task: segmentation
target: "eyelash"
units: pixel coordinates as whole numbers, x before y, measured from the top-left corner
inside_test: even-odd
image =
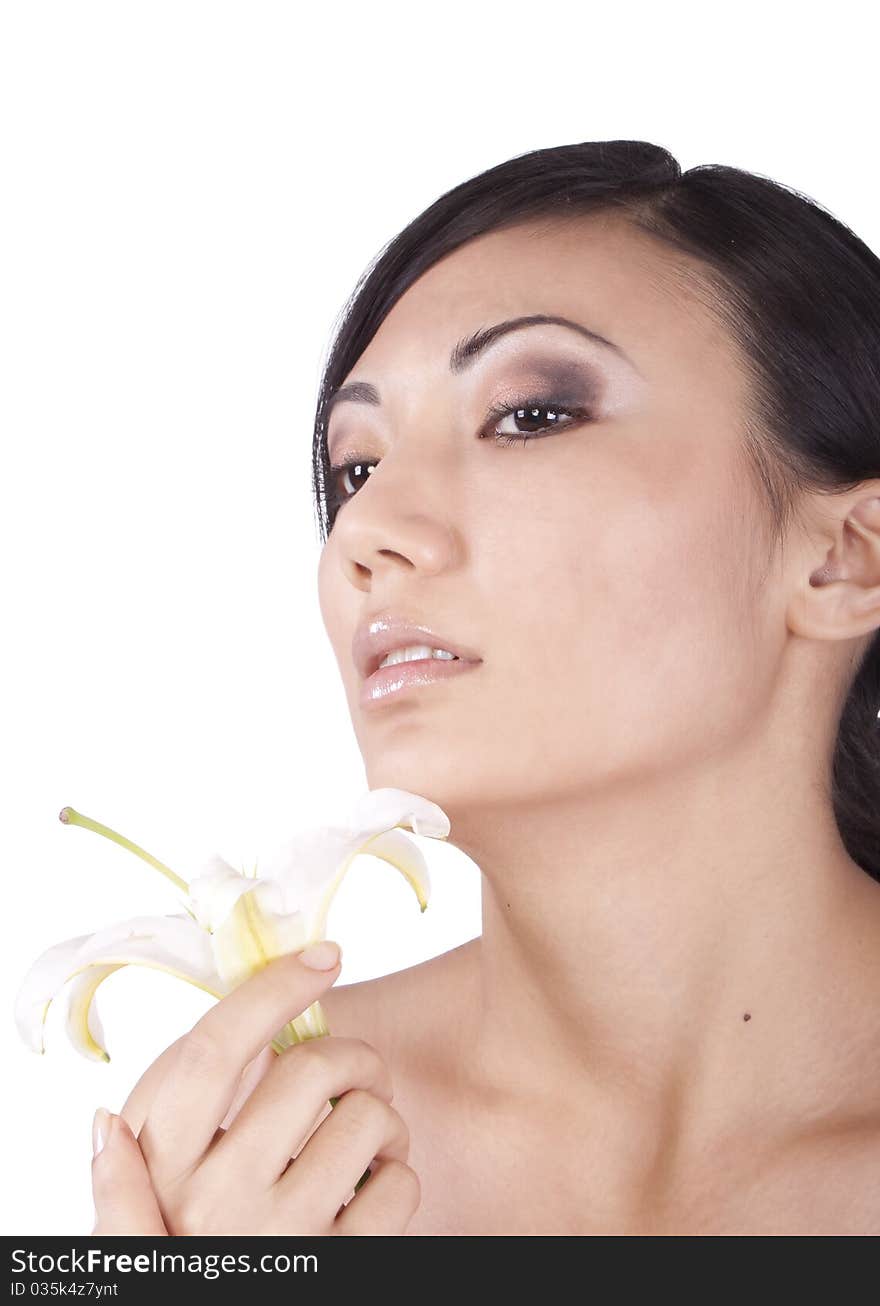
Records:
[[[557,414],[563,414],[570,419],[561,426],[549,423],[535,432],[511,435],[495,433],[493,438],[498,445],[525,444],[529,441],[551,435],[584,421],[594,420],[593,410],[585,407],[566,407],[549,398],[529,396],[513,403],[501,402],[493,406],[488,412],[478,439],[490,438],[485,429],[499,422],[501,418],[513,413],[524,413],[531,409],[546,410]],[[334,485],[340,476],[355,467],[377,461],[361,456],[354,456],[343,463],[330,467]],[[342,495],[334,492],[328,496],[328,502],[336,510],[355,497],[356,490],[354,494]]]

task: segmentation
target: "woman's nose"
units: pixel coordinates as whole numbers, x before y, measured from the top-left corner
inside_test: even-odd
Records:
[[[413,488],[414,469],[395,465],[393,469],[386,458],[374,471],[365,485],[338,512],[333,530],[340,564],[347,578],[358,588],[365,589],[384,571],[390,569],[418,570],[427,575],[436,575],[459,564],[463,553],[460,529],[454,517],[454,495],[449,477],[442,477],[438,466],[433,476],[418,481],[419,490]],[[421,479],[426,476],[423,456],[418,469]]]
[[[365,517],[346,533],[339,547],[340,563],[347,578],[358,588],[365,589],[385,571],[398,569],[419,571],[426,575],[436,575],[455,566],[461,554],[454,527],[445,519],[436,514],[396,511],[393,517]]]

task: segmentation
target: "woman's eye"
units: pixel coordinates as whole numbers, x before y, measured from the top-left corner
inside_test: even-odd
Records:
[[[592,410],[582,407],[565,407],[550,399],[531,397],[514,404],[499,404],[490,409],[478,439],[493,438],[496,443],[508,445],[530,441],[594,418]],[[351,481],[360,477],[367,478],[378,463],[374,460],[359,457],[330,468],[331,480],[327,500],[328,506],[333,514],[354,496],[362,486],[352,486]],[[508,419],[514,425],[506,430],[501,430],[502,419]]]
[[[524,443],[531,439],[538,438],[575,424],[581,420],[591,420],[593,415],[591,410],[581,407],[566,407],[551,400],[535,397],[518,402],[515,406],[500,404],[491,409],[486,424],[479,438],[494,438],[498,444]],[[508,417],[513,425],[505,431],[500,429],[500,421]]]
[[[368,475],[372,472],[372,468],[378,463],[364,459],[358,459],[346,462],[337,466],[330,466],[331,478],[331,488],[327,496],[328,503],[332,509],[336,509],[353,497],[359,487],[351,491],[345,488],[345,482],[353,477],[365,475],[363,468],[369,468]]]

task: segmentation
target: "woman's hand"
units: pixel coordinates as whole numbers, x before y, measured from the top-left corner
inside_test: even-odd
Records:
[[[339,961],[327,972],[308,968],[295,953],[276,959],[221,1000],[146,1070],[119,1116],[110,1116],[105,1143],[93,1161],[92,1177],[96,1219],[93,1235],[394,1235],[403,1233],[420,1202],[419,1178],[406,1163],[410,1139],[406,1124],[390,1103],[393,1095],[389,1069],[377,1050],[363,1040],[330,1036],[308,1040],[277,1055],[267,1046],[287,1021],[304,1012],[339,976]],[[372,1175],[352,1198],[352,1191],[368,1165]],[[341,1098],[331,1111],[328,1099]]]

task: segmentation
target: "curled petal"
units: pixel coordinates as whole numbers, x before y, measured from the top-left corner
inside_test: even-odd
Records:
[[[373,838],[361,849],[362,853],[377,857],[385,861],[400,871],[410,884],[416,894],[422,913],[427,908],[431,885],[428,864],[420,848],[404,833],[398,830],[390,830]]]
[[[110,1060],[105,1045],[103,1027],[94,998],[98,986],[111,974],[122,967],[123,963],[102,965],[92,964],[73,978],[67,987],[66,1026],[69,1038],[78,1051],[89,1058],[106,1062]]]
[[[362,847],[354,851],[341,865],[331,881],[326,887],[322,900],[318,904],[312,919],[311,938],[318,939],[325,937],[327,917],[332,900],[344,876],[355,857],[360,853],[378,857],[399,870],[415,890],[422,913],[427,908],[430,891],[430,880],[428,866],[420,850],[404,832],[396,830],[389,830],[373,837]]]
[[[410,826],[415,834],[446,839],[451,825],[441,808],[418,795],[400,789],[384,788],[370,791],[356,803],[346,824],[306,830],[289,839],[261,862],[261,875],[282,885],[285,911],[301,910],[312,924],[310,938],[322,938],[329,905],[353,858],[360,852],[369,852],[395,865],[409,880],[416,892],[423,911],[427,903],[429,884],[426,863],[415,845],[402,833],[395,833],[396,826]]]
[[[187,915],[136,918],[51,948],[34,963],[23,982],[16,1003],[16,1021],[24,1039],[38,1052],[43,1052],[43,1033],[49,1005],[66,982],[73,981],[68,997],[68,1032],[78,1051],[87,1057],[108,1060],[100,1020],[92,1002],[98,986],[111,972],[127,964],[137,964],[159,969],[184,979],[219,999],[228,991],[215,968],[208,935]]]
[[[451,831],[448,817],[438,805],[417,794],[391,787],[383,787],[372,790],[361,796],[353,806],[347,824],[348,833],[353,836],[360,836],[362,842],[380,832],[398,827],[408,827],[419,836],[446,839]]]
[[[82,947],[93,936],[83,935],[52,946],[41,954],[28,970],[16,995],[14,1012],[16,1025],[22,1038],[32,1050],[40,1054],[44,1053],[44,1026],[50,1004],[71,973],[74,966],[74,959]]]

